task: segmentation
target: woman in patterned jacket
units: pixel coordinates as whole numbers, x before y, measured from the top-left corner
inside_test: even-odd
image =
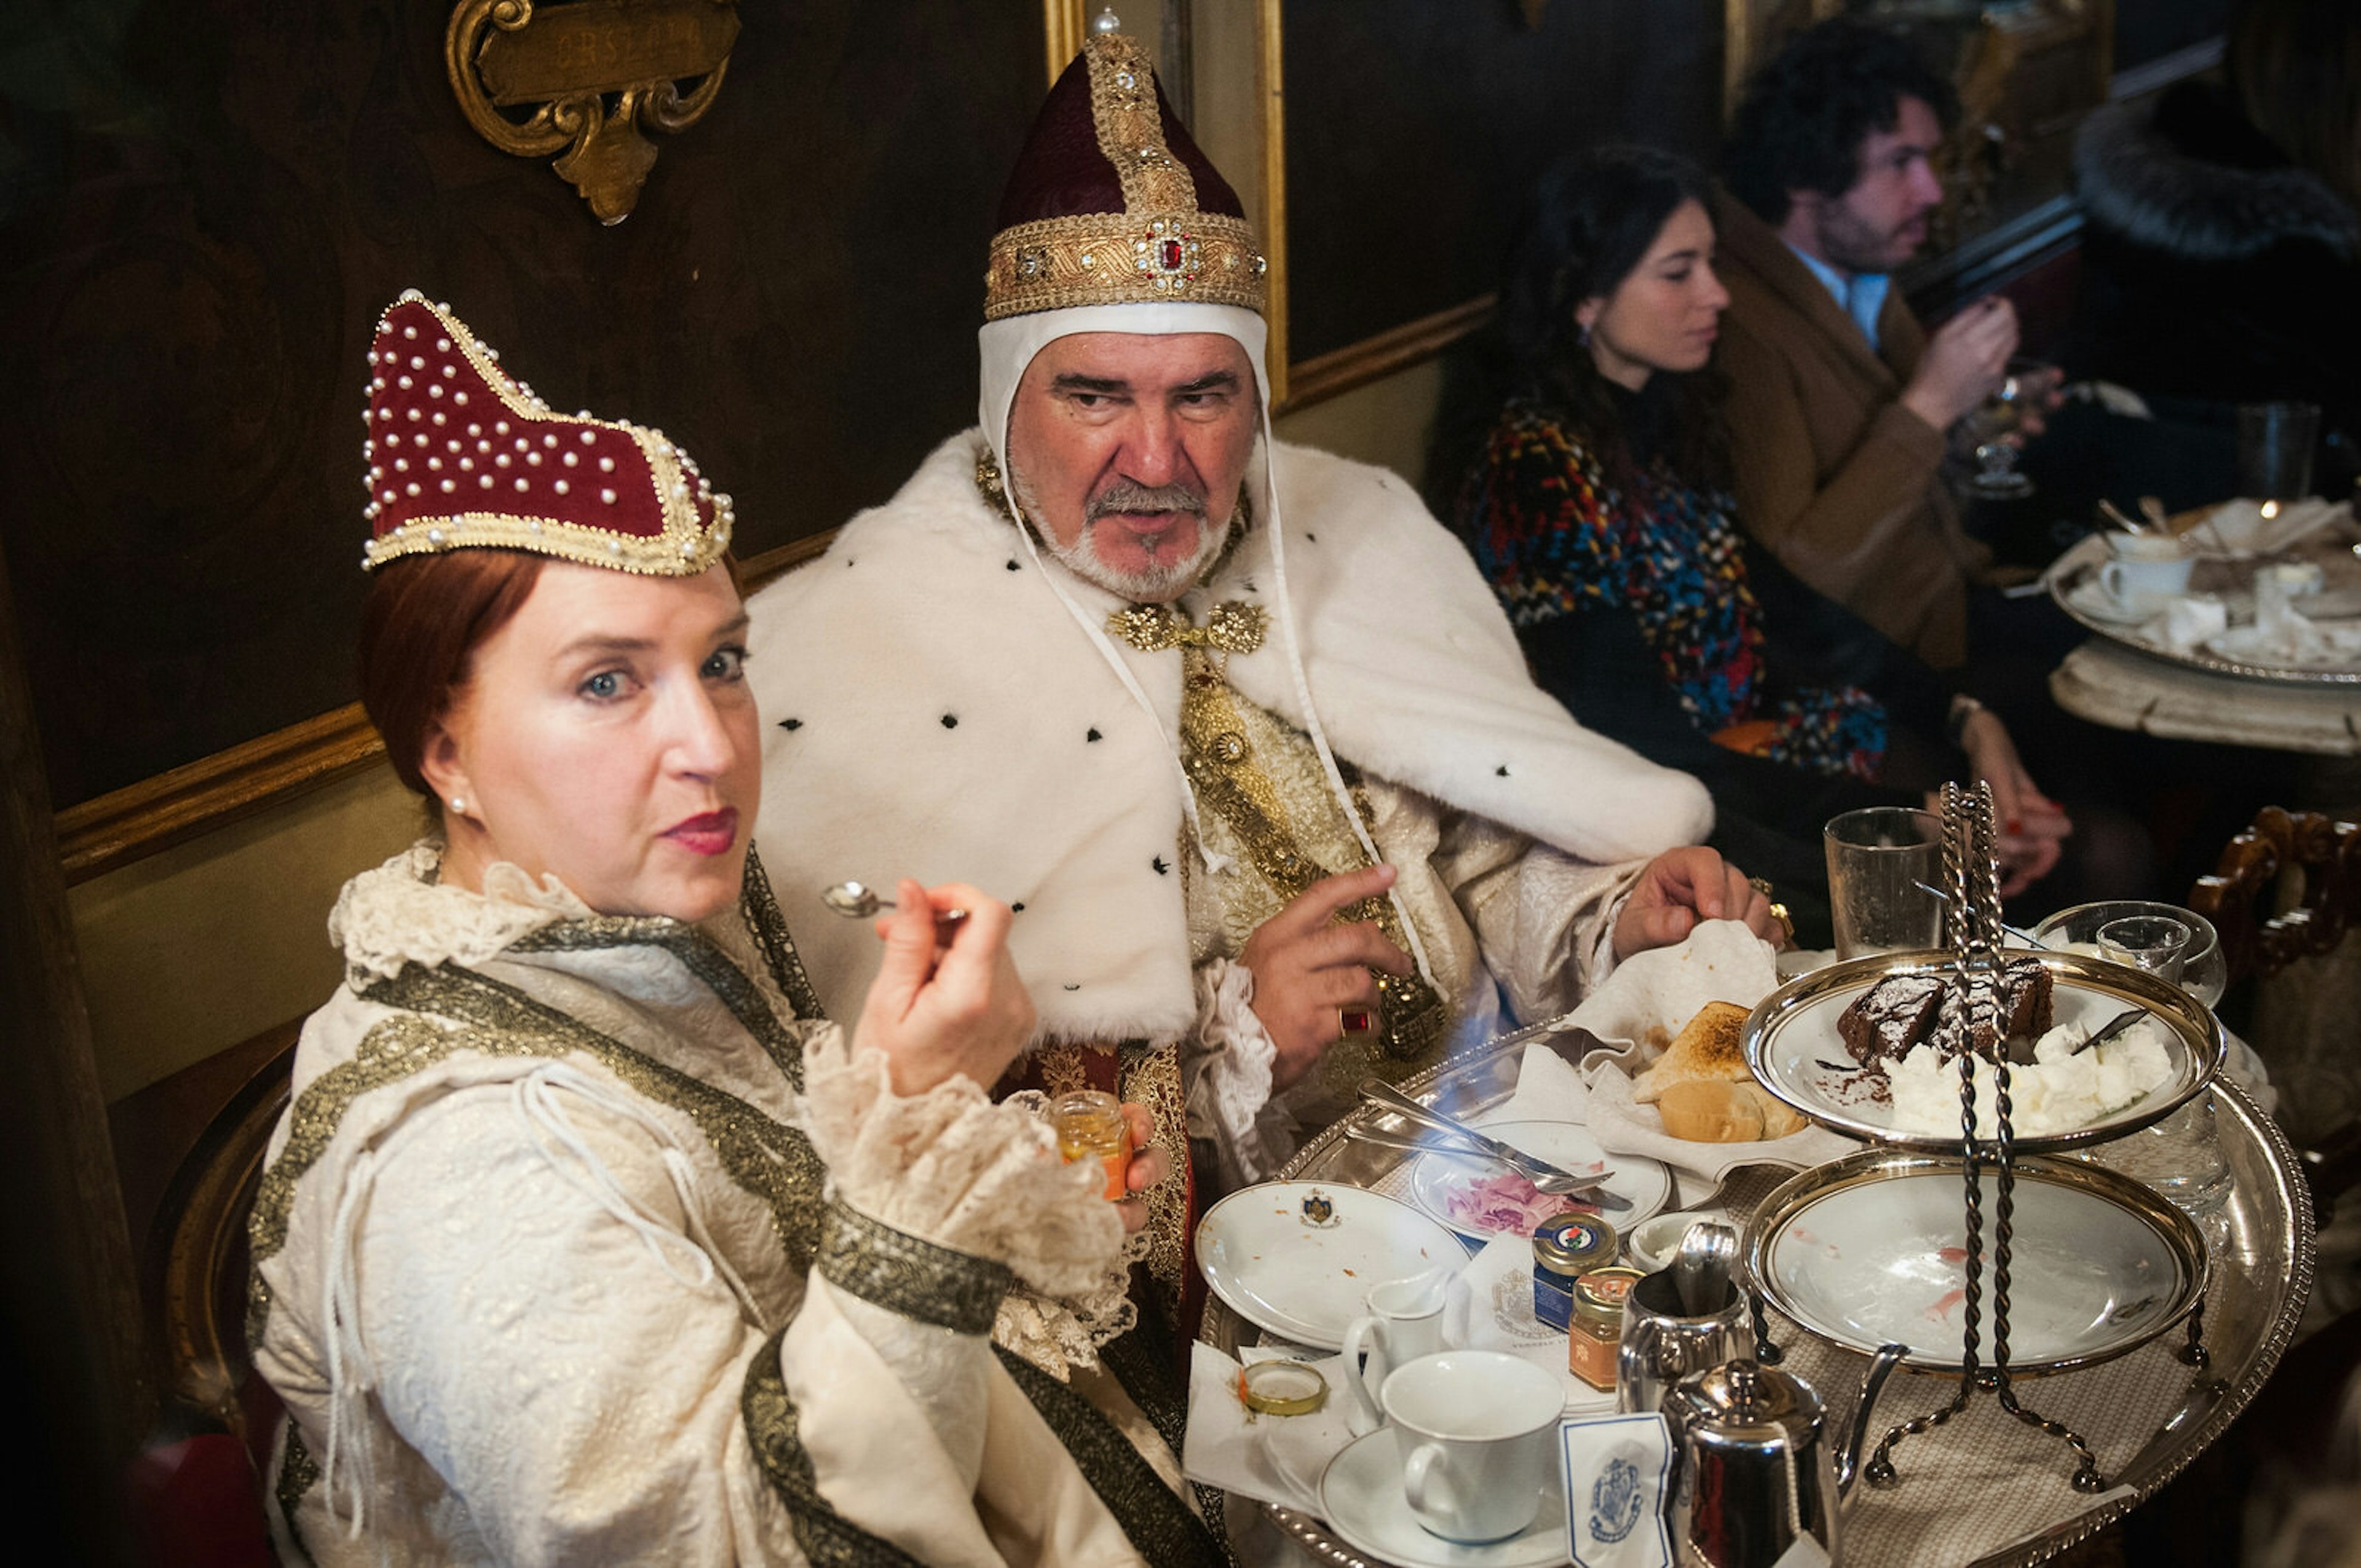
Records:
[[[1575,157],[1545,176],[1503,291],[1501,326],[1510,393],[1455,499],[1456,523],[1516,627],[1537,680],[1585,723],[1703,780],[1716,797],[1719,849],[1779,884],[1812,942],[1825,928],[1825,889],[1818,832],[1828,817],[1859,806],[1914,803],[1949,776],[1990,780],[2004,828],[2004,892],[2019,892],[2055,866],[2070,823],[2028,779],[2000,718],[1751,545],[1734,518],[1713,347],[1727,295],[1714,274],[1714,236],[1703,175],[1679,159],[1653,149],[1610,147]]]

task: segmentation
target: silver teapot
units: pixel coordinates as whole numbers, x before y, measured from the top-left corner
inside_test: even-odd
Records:
[[[1878,1351],[1864,1380],[1844,1445],[1832,1453],[1825,1436],[1826,1409],[1818,1394],[1798,1376],[1741,1357],[1683,1378],[1664,1398],[1676,1466],[1671,1517],[1675,1562],[1686,1568],[1773,1568],[1805,1537],[1816,1542],[1829,1563],[1839,1563],[1839,1518],[1879,1393],[1908,1347],[1890,1343]],[[1811,1561],[1808,1547],[1793,1561]]]

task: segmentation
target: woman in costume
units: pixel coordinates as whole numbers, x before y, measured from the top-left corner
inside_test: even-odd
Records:
[[[371,349],[364,698],[400,776],[427,797],[439,834],[346,886],[331,922],[347,981],[306,1026],[252,1219],[254,1359],[287,1406],[271,1481],[282,1551],[322,1563],[1201,1562],[1211,1541],[1180,1497],[1172,1458],[1094,1354],[1124,1323],[1125,1210],[1104,1201],[1099,1167],[1065,1165],[1038,1117],[983,1094],[1027,1039],[1033,1013],[1003,946],[1010,912],[969,887],[900,884],[881,973],[851,1035],[820,1019],[749,846],[759,795],[758,721],[741,671],[745,620],[725,556],[731,508],[659,432],[550,411],[445,309],[408,293],[383,317]],[[1130,1164],[1133,1192],[1167,1170],[1153,1150]]]
[[[1502,292],[1508,391],[1456,500],[1457,525],[1511,618],[1537,679],[1585,723],[1706,783],[1717,801],[1716,847],[1779,884],[1809,940],[1827,940],[1821,826],[1853,806],[1916,802],[1946,778],[1969,773],[1993,783],[2005,839],[2004,892],[2018,892],[2055,866],[2069,822],[2028,779],[2000,718],[1749,544],[1734,519],[1713,345],[1727,295],[1713,273],[1714,236],[1703,175],[1681,159],[1648,148],[1600,148],[1561,165],[1544,179]]]

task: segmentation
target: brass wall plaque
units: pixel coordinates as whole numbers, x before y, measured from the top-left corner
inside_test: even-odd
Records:
[[[629,214],[658,153],[645,131],[681,132],[700,119],[717,97],[740,27],[735,0],[582,0],[536,5],[533,0],[462,0],[452,14],[445,39],[445,68],[468,123],[496,148],[520,157],[556,154],[554,170],[576,187],[602,224],[615,224]]]

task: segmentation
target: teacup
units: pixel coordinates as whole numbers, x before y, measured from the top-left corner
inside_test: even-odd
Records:
[[[1454,1542],[1478,1543],[1513,1537],[1532,1523],[1556,1462],[1557,1432],[1565,1400],[1564,1381],[1553,1371],[1500,1352],[1450,1351],[1408,1362],[1393,1372],[1381,1387],[1384,1409],[1400,1441],[1405,1497],[1413,1516],[1426,1531]]]
[[[1356,1430],[1372,1431],[1383,1420],[1378,1397],[1391,1370],[1444,1350],[1444,1321],[1448,1282],[1443,1275],[1433,1273],[1378,1284],[1365,1295],[1369,1312],[1350,1324],[1341,1344],[1346,1382],[1357,1411]]]
[[[2110,533],[2107,540],[2111,558],[2099,568],[2098,578],[2104,592],[2120,606],[2128,609],[2157,609],[2186,593],[2195,563],[2185,542],[2178,538],[2155,534]]]

